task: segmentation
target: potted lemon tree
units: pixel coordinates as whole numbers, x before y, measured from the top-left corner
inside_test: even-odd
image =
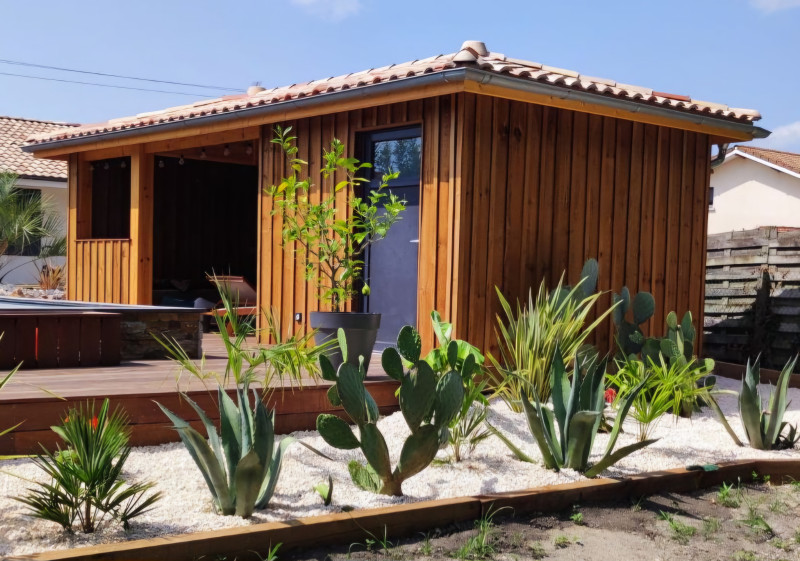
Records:
[[[336,337],[339,328],[344,329],[348,350],[348,361],[357,365],[360,356],[369,361],[380,324],[380,314],[343,311],[358,293],[369,294],[369,285],[363,277],[364,256],[368,247],[384,238],[405,208],[405,202],[388,190],[389,182],[399,176],[397,172],[383,174],[380,183],[362,196],[358,196],[368,179],[362,176],[371,164],[345,155],[345,147],[338,139],[333,139],[328,150],[324,148],[319,186],[311,178],[307,162],[297,158],[297,138],[291,135],[291,128],[277,126],[272,142],[279,145],[287,158],[288,174],[281,182],[266,189],[267,194],[273,198],[272,216],[281,216],[284,247],[296,251],[303,264],[306,279],[321,290],[321,302],[328,302],[330,310],[310,312],[310,324],[323,340]],[[348,198],[347,209],[336,208],[336,194],[343,190],[354,195]],[[328,355],[335,368],[342,362],[342,353],[336,348]],[[312,202],[309,194],[314,189],[320,189],[320,202]]]

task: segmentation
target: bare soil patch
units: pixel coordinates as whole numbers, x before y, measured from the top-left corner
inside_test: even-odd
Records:
[[[718,487],[689,494],[666,493],[637,499],[588,505],[576,505],[566,512],[518,517],[509,511],[499,511],[489,520],[431,529],[427,534],[401,540],[392,538],[389,527],[386,536],[365,534],[363,540],[348,546],[291,552],[278,555],[281,560],[303,561],[388,559],[397,560],[425,559],[436,560],[453,559],[510,561],[527,559],[606,561],[637,559],[657,560],[750,561],[800,560],[800,485],[773,486],[766,482],[755,484],[732,485],[728,492]]]

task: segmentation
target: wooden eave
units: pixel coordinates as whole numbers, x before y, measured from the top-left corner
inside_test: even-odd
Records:
[[[136,145],[144,144],[145,154],[229,142],[259,139],[259,126],[297,119],[335,113],[455,93],[466,92],[547,106],[707,134],[714,143],[747,141],[768,135],[767,131],[748,122],[731,120],[695,112],[678,110],[519,78],[473,68],[463,67],[423,75],[279,102],[221,113],[31,145],[22,148],[38,158],[66,159],[69,154],[82,153],[84,158],[90,160],[131,155]]]

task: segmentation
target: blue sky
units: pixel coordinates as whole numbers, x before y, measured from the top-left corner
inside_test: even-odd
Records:
[[[269,88],[455,51],[465,39],[483,40],[492,51],[607,78],[730,105],[759,109],[765,118],[759,124],[775,132],[763,145],[800,152],[800,74],[796,58],[800,50],[800,0],[673,0],[669,2],[606,0],[543,2],[534,0],[504,1],[273,0],[224,2],[170,0],[125,2],[93,1],[64,2],[47,0],[16,2],[0,0],[0,19],[5,25],[0,37],[0,59],[183,82],[244,89],[256,81]],[[222,95],[222,91],[115,80],[0,63],[0,73],[13,73],[179,91],[193,95],[129,91],[0,75],[0,114],[72,122],[95,122],[203,99],[197,94]]]

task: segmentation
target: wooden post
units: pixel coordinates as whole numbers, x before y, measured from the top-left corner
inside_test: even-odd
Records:
[[[143,145],[138,145],[131,156],[131,198],[130,237],[131,241],[130,260],[129,303],[148,305],[152,303],[153,215],[153,155],[145,153]]]

